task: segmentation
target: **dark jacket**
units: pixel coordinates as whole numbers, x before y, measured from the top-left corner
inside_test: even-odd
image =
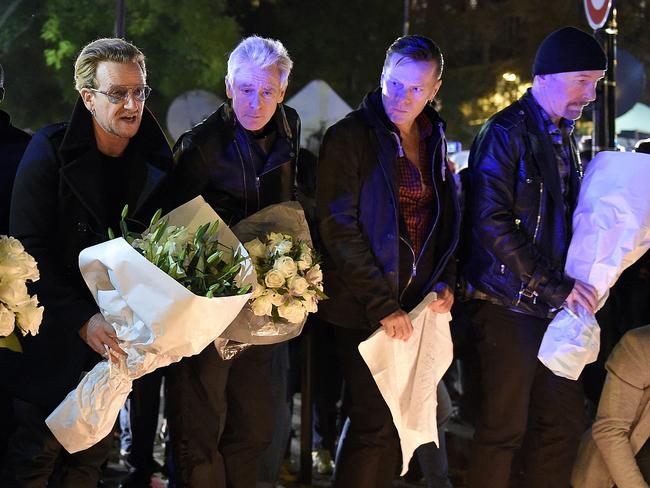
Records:
[[[316,211],[324,257],[323,267],[325,292],[330,299],[319,303],[319,315],[325,320],[340,326],[354,328],[375,328],[380,320],[399,309],[410,309],[440,280],[453,287],[455,280],[455,261],[451,258],[458,240],[460,219],[454,179],[445,162],[446,144],[443,134],[444,124],[432,107],[426,107],[424,112],[435,128],[428,142],[433,156],[431,161],[436,209],[428,237],[419,256],[415,259],[407,234],[400,223],[399,204],[399,180],[397,158],[400,149],[398,131],[385,115],[380,92],[376,90],[365,98],[359,108],[327,130],[320,150]]]
[[[180,204],[200,194],[229,226],[271,204],[296,199],[296,173],[297,157],[300,138],[300,122],[297,112],[291,108],[280,104],[269,124],[276,124],[276,138],[261,171],[256,171],[254,160],[254,149],[245,129],[238,123],[229,102],[226,102],[208,118],[180,137],[174,148],[175,173],[174,180],[174,193]]]
[[[35,134],[22,159],[16,177],[12,199],[10,226],[11,233],[22,242],[25,248],[37,261],[41,277],[29,291],[35,292],[45,311],[39,335],[21,338],[24,350],[20,377],[17,381],[18,396],[47,410],[53,409],[76,385],[83,370],[87,372],[100,357],[78,336],[79,329],[98,309],[78,269],[78,255],[82,249],[107,240],[108,222],[115,218],[108,211],[103,179],[90,115],[79,98],[69,122],[47,126]],[[148,222],[159,204],[153,196],[157,187],[172,167],[171,152],[163,133],[151,113],[145,109],[140,129],[127,148],[128,158],[128,175],[124,184],[130,187],[130,215],[135,221]],[[131,230],[138,230],[136,225],[130,224]]]
[[[571,216],[576,203],[582,173],[575,139],[571,138],[571,167],[568,202],[566,206],[561,192],[559,171],[551,139],[545,130],[538,107],[530,91],[519,100],[494,116],[483,126],[474,142],[469,159],[469,184],[467,205],[469,254],[463,267],[465,277],[471,286],[488,295],[489,299],[520,312],[542,317],[553,315],[553,309],[561,306],[573,287],[575,281],[564,274],[565,260],[572,233]]]
[[[9,115],[0,109],[0,235],[5,235],[8,233],[9,221],[9,208],[14,179],[18,165],[23,153],[31,138],[29,134],[11,125]]]

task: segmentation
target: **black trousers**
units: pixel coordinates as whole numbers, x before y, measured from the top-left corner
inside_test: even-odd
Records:
[[[14,408],[15,430],[9,442],[0,487],[9,488],[96,488],[101,478],[101,466],[107,460],[112,438],[112,433],[94,446],[74,454],[68,454],[54,436],[45,423],[46,414],[36,406],[22,401],[14,400]]]
[[[370,331],[335,327],[336,342],[346,385],[346,397],[349,401],[348,420],[347,427],[342,437],[337,458],[333,486],[337,488],[391,488],[401,458],[399,438],[389,410],[368,368],[358,350],[358,345],[370,335]]]
[[[161,368],[133,381],[133,388],[128,400],[129,404],[129,414],[131,434],[131,449],[126,459],[134,470],[142,474],[144,478],[150,477],[153,473],[155,466],[153,451],[158,422],[161,393],[161,382],[167,368]]]
[[[167,388],[166,397],[167,415],[172,453],[172,469],[173,486],[186,488],[254,488],[257,481],[260,457],[271,441],[275,424],[275,413],[276,407],[273,395],[271,369],[274,346],[254,346],[244,351],[232,361],[223,361],[212,344],[198,355],[186,358],[168,368],[166,379]]]
[[[473,317],[480,359],[481,389],[481,404],[477,421],[469,477],[468,487],[507,488],[509,482],[514,453],[523,445],[524,483],[525,488],[565,488],[569,486],[570,475],[583,429],[584,401],[581,383],[556,376],[537,359],[537,353],[543,336],[550,321],[522,314],[485,302],[476,311]]]

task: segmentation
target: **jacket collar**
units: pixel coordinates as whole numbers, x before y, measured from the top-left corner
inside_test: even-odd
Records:
[[[395,160],[396,148],[401,144],[399,140],[399,130],[386,115],[381,98],[381,89],[378,88],[366,95],[356,112],[360,115],[376,134],[386,136],[374,138],[371,143],[377,145],[377,157],[384,174],[386,182],[391,191],[394,207],[398,209],[398,169]],[[424,107],[423,114],[428,117],[433,127],[433,133],[440,133],[444,151],[446,151],[444,136],[445,124],[431,104]],[[446,163],[444,155],[443,157],[441,170],[444,178],[446,170]],[[432,171],[437,172],[437,166],[434,161]]]
[[[59,155],[62,161],[61,174],[77,197],[99,223],[104,224],[101,211],[102,199],[98,197],[103,194],[103,183],[98,176],[100,168],[91,116],[80,97],[76,103],[70,120],[59,148]],[[135,209],[130,214],[136,218],[138,212],[171,167],[172,154],[163,132],[151,112],[145,107],[140,128],[130,142],[126,153],[130,159],[143,163],[145,174],[142,187]]]
[[[549,135],[546,130],[540,110],[543,110],[535,100],[530,89],[518,100],[527,116],[525,120],[526,127],[531,145],[530,150],[539,170],[543,180],[549,192],[557,203],[563,205],[564,199],[561,189],[560,179],[555,152]]]
[[[6,112],[2,110],[0,110],[0,134],[6,132],[10,127],[10,115]]]

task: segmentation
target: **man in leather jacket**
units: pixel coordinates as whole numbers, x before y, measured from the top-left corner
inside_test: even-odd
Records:
[[[357,348],[359,344],[379,328],[396,340],[408,340],[413,328],[407,313],[431,291],[437,291],[439,299],[430,305],[435,312],[446,312],[452,307],[455,278],[453,254],[458,240],[459,214],[454,180],[446,164],[446,145],[443,122],[431,104],[440,86],[443,64],[441,51],[432,40],[419,36],[405,36],[395,41],[388,49],[381,77],[381,87],[367,95],[359,108],[327,130],[321,149],[317,186],[316,213],[324,255],[324,287],[330,299],[319,303],[319,316],[333,325],[349,401],[349,425],[342,439],[336,466],[334,486],[341,488],[378,488],[391,486],[400,457],[399,441],[390,412]]]
[[[469,182],[467,207],[468,253],[463,268],[470,297],[481,300],[472,318],[481,365],[481,411],[477,421],[469,480],[470,487],[507,487],[513,455],[521,445],[529,423],[531,428],[525,446],[525,487],[568,487],[571,468],[583,427],[583,396],[581,383],[556,376],[537,360],[537,353],[546,328],[558,309],[564,306],[574,310],[577,305],[593,311],[597,302],[594,288],[564,274],[564,265],[572,231],[571,217],[578,195],[582,171],[572,129],[584,106],[595,99],[595,86],[606,70],[606,57],[598,43],[591,35],[569,26],[550,34],[538,48],[533,70],[533,87],[520,99],[491,118],[481,129],[473,144],[469,162]]]
[[[271,204],[294,199],[299,138],[299,118],[294,110],[282,104],[292,64],[285,48],[279,41],[254,36],[243,40],[229,56],[226,92],[230,100],[204,121],[182,136],[175,146],[175,174],[173,194],[185,201],[200,193],[227,224],[231,225]],[[172,478],[177,487],[204,488],[253,488],[257,481],[260,457],[272,439],[276,414],[271,367],[275,346],[253,346],[231,360],[222,360],[211,343],[204,351],[170,366],[167,376],[167,410],[172,448],[173,471]]]

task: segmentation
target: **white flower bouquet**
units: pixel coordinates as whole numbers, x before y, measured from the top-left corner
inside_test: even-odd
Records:
[[[625,269],[641,257],[650,246],[650,200],[646,183],[650,180],[650,156],[646,154],[603,151],[588,164],[573,217],[573,234],[567,256],[565,270],[567,275],[590,284],[597,289],[599,300],[599,308],[604,305],[610,289]],[[539,360],[558,376],[574,380],[579,377],[585,365],[597,360],[600,344],[600,329],[594,315],[578,306],[577,314],[565,309],[561,310],[547,328],[538,353]]]
[[[256,281],[254,269],[245,249],[232,232],[200,196],[162,218],[155,217],[149,230],[136,239],[123,227],[122,232],[128,239],[117,238],[83,250],[79,258],[81,272],[105,319],[114,327],[121,347],[128,355],[117,368],[105,359],[97,364],[46,420],[47,425],[67,451],[73,453],[94,445],[111,431],[120,409],[130,392],[133,380],[187,356],[198,354],[221,334],[238,314],[252,295],[248,291]]]
[[[251,333],[258,336],[277,335],[284,335],[288,324],[297,324],[305,322],[308,313],[316,313],[318,301],[325,298],[322,282],[323,278],[319,263],[315,261],[311,247],[306,243],[294,239],[291,235],[271,232],[261,239],[257,238],[244,244],[252,259],[257,273],[257,282],[254,284],[250,307],[254,315],[267,319],[248,324]]]
[[[38,306],[37,295],[30,296],[27,289],[26,281],[36,281],[40,278],[36,262],[32,256],[26,252],[20,241],[12,237],[0,236],[0,347],[4,347],[17,352],[21,351],[20,343],[14,332],[16,324],[23,335],[29,334],[34,335],[38,333],[43,314],[43,307]]]
[[[253,286],[251,299],[217,342],[217,347],[222,357],[229,359],[250,345],[271,344],[286,341],[300,334],[308,313],[316,312],[318,301],[327,298],[323,291],[322,272],[311,245],[311,238],[303,210],[298,202],[284,202],[266,208],[237,224],[233,230],[244,244],[253,262],[258,279]]]

